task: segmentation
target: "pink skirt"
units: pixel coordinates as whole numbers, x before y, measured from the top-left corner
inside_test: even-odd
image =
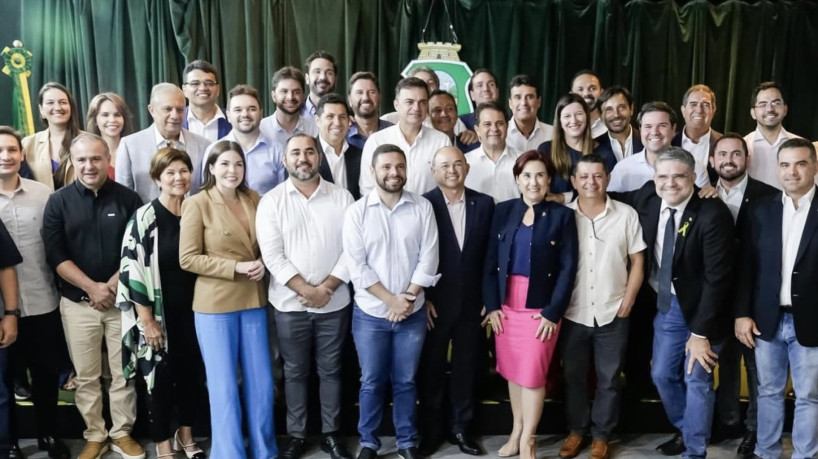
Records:
[[[508,277],[506,304],[501,305],[506,318],[503,322],[503,333],[495,336],[497,368],[498,373],[511,382],[527,388],[537,388],[545,386],[548,371],[554,352],[561,323],[558,322],[556,331],[551,338],[542,342],[534,337],[540,323],[540,319],[532,319],[533,315],[538,314],[539,310],[525,308],[529,279],[523,276],[513,275]]]

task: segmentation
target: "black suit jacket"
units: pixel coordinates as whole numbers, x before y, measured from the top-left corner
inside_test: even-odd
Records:
[[[641,141],[641,135],[639,129],[632,127],[632,154],[637,153],[644,149],[644,147]],[[606,145],[612,152],[611,140],[607,131],[594,139],[601,145],[599,146]]]
[[[674,251],[673,268],[673,284],[684,317],[689,330],[693,333],[715,341],[722,339],[732,328],[732,316],[727,300],[732,286],[733,258],[735,244],[733,218],[727,206],[720,199],[702,199],[698,197],[699,188],[695,188],[680,221],[680,232],[687,223],[686,233],[677,235]],[[648,252],[645,265],[645,279],[649,279],[655,261],[655,249],[662,199],[657,195],[654,181],[649,181],[641,189],[628,193],[610,193],[613,198],[623,200],[636,209],[639,215]]]
[[[463,249],[460,249],[443,193],[437,187],[423,195],[432,205],[437,224],[439,236],[439,260],[438,271],[442,276],[435,286],[426,289],[426,298],[436,306],[439,321],[451,321],[459,318],[480,320],[480,312],[484,304],[481,287],[483,267],[494,209],[494,201],[491,196],[466,188],[465,193],[465,227]]]
[[[752,317],[761,333],[760,339],[771,340],[778,329],[781,284],[782,280],[782,227],[783,213],[782,192],[761,197],[751,209],[742,235],[736,292],[736,317]],[[818,199],[813,199],[807,217],[802,237],[799,245],[791,278],[792,311],[796,338],[801,346],[814,347],[818,346],[818,262]]]
[[[359,181],[362,151],[361,149],[348,143],[348,148],[344,155],[345,168],[347,179],[347,189],[356,201],[360,198]],[[315,140],[321,151],[324,156],[319,167],[319,174],[326,181],[334,183],[332,175],[325,152],[324,152],[319,138],[317,136]]]
[[[739,212],[736,219],[736,236],[740,239],[747,224],[747,219],[749,218],[750,210],[757,201],[765,196],[776,194],[779,190],[763,182],[756,180],[748,176],[748,183],[744,194]]]

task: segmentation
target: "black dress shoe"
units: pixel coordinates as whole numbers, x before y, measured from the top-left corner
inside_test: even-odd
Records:
[[[378,458],[378,456],[377,452],[373,449],[367,447],[363,447],[358,454],[357,459],[374,459]]]
[[[720,423],[714,426],[710,440],[710,444],[717,444],[727,440],[731,440],[741,438],[744,434],[744,427],[740,424],[724,424]]]
[[[433,435],[424,435],[421,440],[420,444],[418,448],[420,454],[425,457],[431,456],[437,452],[440,448],[443,443],[443,436],[439,434]]]
[[[70,459],[70,451],[61,441],[51,436],[39,438],[37,439],[39,450],[48,452],[49,458],[56,459]]]
[[[26,459],[26,457],[22,452],[17,442],[14,442],[11,446],[9,452],[9,459]]]
[[[748,458],[754,456],[754,451],[756,444],[756,431],[748,430],[745,434],[737,450],[737,455],[743,458]]]
[[[467,436],[463,433],[458,433],[456,434],[452,434],[449,438],[449,442],[454,445],[458,446],[461,452],[468,455],[477,456],[484,454],[482,450],[478,444],[472,439]]]
[[[298,459],[305,454],[308,447],[307,441],[308,440],[294,437],[291,437],[286,449],[279,455],[283,459]]]
[[[684,444],[683,439],[681,433],[677,432],[670,440],[657,446],[656,450],[667,456],[674,456],[682,454],[686,448]]]
[[[348,451],[335,435],[331,434],[327,434],[323,436],[321,443],[321,449],[326,453],[330,454],[331,459],[351,459],[351,455]]]
[[[410,447],[406,448],[398,449],[397,454],[403,459],[423,459],[417,447]]]

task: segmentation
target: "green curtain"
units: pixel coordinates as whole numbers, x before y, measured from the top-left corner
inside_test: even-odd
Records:
[[[746,133],[755,127],[749,113],[751,89],[761,81],[773,79],[783,84],[790,111],[785,123],[786,129],[809,138],[818,138],[818,118],[814,115],[818,94],[811,68],[818,58],[818,4],[802,1],[728,1],[716,3],[698,0],[688,2],[632,0],[373,0],[20,0],[20,14],[0,17],[2,29],[17,30],[34,57],[31,87],[36,91],[45,81],[60,81],[70,88],[82,109],[97,92],[113,91],[123,95],[134,113],[137,128],[150,124],[146,108],[151,86],[162,81],[179,83],[185,62],[202,57],[214,63],[222,74],[222,104],[231,86],[246,82],[268,95],[273,71],[287,64],[302,67],[304,57],[315,49],[325,49],[339,58],[339,93],[346,90],[344,80],[357,70],[373,70],[380,77],[384,111],[391,111],[394,84],[407,63],[418,55],[417,44],[431,9],[425,41],[452,41],[443,2],[447,5],[462,48],[459,56],[473,68],[486,67],[496,72],[504,95],[507,81],[517,73],[528,73],[541,84],[543,103],[539,118],[552,123],[554,102],[569,89],[572,74],[588,67],[600,73],[603,85],[622,84],[632,89],[638,106],[649,100],[664,100],[679,108],[684,90],[696,82],[711,85],[718,97],[714,128]],[[10,123],[10,109],[0,113],[0,123]],[[265,114],[272,111],[271,101],[265,96]]]

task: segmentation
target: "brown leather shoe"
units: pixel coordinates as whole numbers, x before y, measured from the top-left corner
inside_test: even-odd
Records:
[[[559,451],[559,457],[564,459],[568,459],[576,457],[582,449],[584,445],[584,440],[583,436],[574,433],[570,433],[566,438],[563,443]]]
[[[109,449],[109,445],[107,441],[101,442],[91,441],[87,441],[81,452],[80,452],[77,459],[98,459],[102,457]]]
[[[594,440],[591,445],[591,450],[589,455],[589,459],[609,459],[610,456],[607,442],[600,440]]]

